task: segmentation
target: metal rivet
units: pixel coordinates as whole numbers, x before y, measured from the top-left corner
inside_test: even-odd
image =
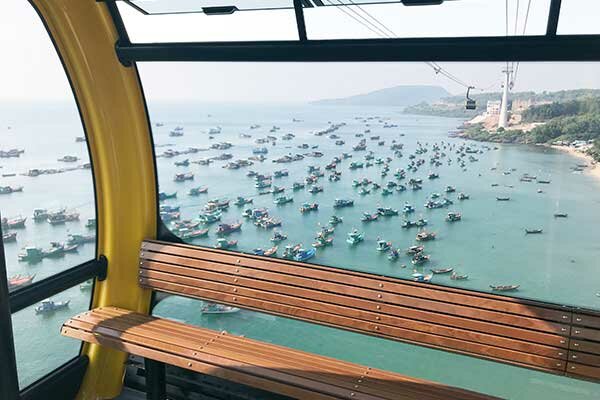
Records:
[[[377,326],[374,327],[375,330],[379,330],[379,327]]]
[[[561,344],[565,344],[566,343],[565,340],[560,340],[560,341]]]
[[[237,301],[237,298],[235,297],[233,297],[233,301]]]
[[[382,298],[382,295],[380,294],[377,295],[378,298]]]
[[[575,366],[571,366],[571,370],[575,370],[577,368]]]
[[[567,315],[563,315],[562,318],[564,319],[568,319],[568,316]]]
[[[380,288],[383,288],[384,285],[381,283],[379,285]]]
[[[190,367],[192,366],[192,365],[191,361],[190,363],[187,364],[189,368]]]
[[[559,367],[563,365],[561,363],[557,363],[556,366],[557,367]]]
[[[572,359],[577,359],[578,358],[577,355],[572,355]]]
[[[563,356],[564,353],[560,352],[559,351],[558,356]]]
[[[579,330],[575,330],[574,332],[575,334],[579,334],[582,332]]]
[[[380,317],[378,316],[376,316],[376,320],[380,320]]]
[[[240,272],[240,270],[236,268],[235,272],[238,273]]]
[[[354,385],[354,388],[358,389],[359,387],[359,385]]]
[[[561,331],[564,332],[567,330],[567,329],[563,327],[562,329],[561,327]]]
[[[358,383],[362,383],[362,379],[360,379],[359,378]]]
[[[377,304],[376,309],[380,310],[382,308],[380,307],[382,306],[378,305]]]
[[[577,322],[581,322],[582,320],[582,318],[578,317],[576,319]]]
[[[350,394],[351,397],[355,396],[355,394],[356,393],[352,392]]]
[[[575,347],[579,347],[579,343],[573,343],[574,348]]]
[[[194,352],[193,355],[196,356],[197,356],[197,352]]]
[[[238,281],[237,277],[236,279],[235,277],[234,282],[237,283]]]
[[[236,260],[237,263],[241,263],[241,260],[239,259]]]
[[[237,288],[235,288],[234,287],[233,292],[237,292]]]

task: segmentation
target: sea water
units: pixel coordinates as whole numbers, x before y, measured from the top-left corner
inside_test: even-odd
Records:
[[[416,229],[401,229],[402,216],[390,217],[366,224],[359,220],[364,211],[374,212],[378,206],[401,209],[406,200],[418,209],[411,219],[422,217],[429,221],[428,230],[438,233],[436,241],[424,243],[432,261],[424,269],[450,266],[470,279],[466,281],[451,281],[448,276],[435,276],[433,283],[489,292],[489,284],[519,284],[520,290],[510,295],[592,308],[599,308],[600,275],[596,273],[600,214],[595,211],[600,199],[600,185],[592,176],[573,172],[572,167],[581,162],[569,155],[548,148],[488,144],[490,151],[481,144],[447,137],[462,122],[458,119],[405,115],[399,109],[376,107],[329,107],[309,105],[226,105],[149,103],[157,155],[167,149],[184,150],[188,147],[206,147],[215,142],[231,142],[234,159],[251,157],[255,139],[269,135],[280,137],[289,132],[297,136],[292,140],[263,145],[269,149],[266,162],[232,171],[221,167],[229,161],[216,161],[209,166],[175,167],[174,161],[216,156],[224,151],[211,150],[172,158],[157,157],[160,191],[179,193],[177,197],[162,204],[181,205],[182,218],[196,219],[207,200],[214,198],[252,197],[252,207],[265,207],[284,223],[280,229],[290,238],[280,245],[301,243],[308,247],[333,213],[344,218],[334,234],[334,246],[319,249],[310,262],[408,279],[413,272],[409,257],[403,255],[395,264],[375,249],[377,237],[390,241],[401,250],[413,244]],[[227,315],[202,316],[198,301],[172,297],[159,304],[155,312],[174,318],[305,350],[510,398],[535,399],[591,399],[600,396],[598,385],[319,326],[248,311]],[[47,176],[1,178],[2,185],[23,185],[26,191],[0,197],[0,210],[3,216],[28,215],[27,228],[18,232],[18,242],[5,244],[8,275],[35,273],[38,280],[94,257],[94,244],[83,245],[77,253],[33,265],[17,262],[17,254],[24,245],[47,247],[52,240],[65,240],[68,233],[86,233],[85,220],[94,216],[93,190],[88,169]],[[27,150],[19,159],[0,159],[1,173],[63,166],[55,160],[68,153],[86,158],[86,143],[75,143],[75,137],[83,135],[77,114],[63,105],[13,105],[2,108],[2,125],[12,125],[10,131],[1,125],[2,149],[17,147]],[[77,353],[79,346],[75,341],[58,336],[59,325],[71,315],[88,307],[90,294],[75,287],[55,298],[71,301],[71,309],[40,317],[29,308],[13,315],[21,386],[31,382]],[[379,190],[361,197],[351,181],[365,177],[382,184],[394,180],[393,171],[406,167],[418,141],[430,150],[419,158],[429,159],[433,142],[465,145],[484,150],[476,162],[466,162],[466,172],[457,165],[455,152],[447,150],[442,166],[436,168],[426,164],[406,177],[424,178],[423,189],[383,196]],[[273,180],[274,185],[290,188],[294,181],[303,181],[308,165],[324,166],[344,151],[354,155],[337,166],[342,175],[340,182],[328,182],[327,175],[319,180],[325,191],[312,195],[306,190],[283,193],[294,198],[294,202],[278,207],[272,195],[258,196],[252,179],[245,176],[249,169],[265,174],[277,169],[289,169],[289,176]],[[258,228],[241,217],[242,208],[233,205],[222,215],[225,222],[243,221],[242,230],[228,236],[239,241],[237,250],[251,252],[255,247],[270,248],[272,232]],[[350,161],[362,161],[365,152],[351,152],[351,146],[361,140],[354,135],[365,132],[369,149],[378,157],[393,157],[387,178],[380,178],[380,166],[349,170]],[[81,214],[81,221],[53,227],[46,223],[33,224],[32,209],[63,207],[76,208]],[[313,152],[297,148],[302,142],[317,146],[324,156],[286,164],[275,164],[270,161],[284,154]],[[456,186],[456,192],[448,195],[455,203],[447,209],[426,210],[423,205],[432,192],[444,193],[446,185]],[[347,143],[337,147],[327,136],[317,137],[312,134],[340,121],[347,124],[334,133]],[[365,242],[351,248],[345,241],[346,235],[354,226],[365,233]],[[355,207],[333,210],[333,201],[337,198],[355,199]],[[304,201],[320,203],[317,213],[301,214],[298,209]],[[524,172],[552,182],[548,185],[518,181]],[[404,145],[403,158],[395,158],[389,147],[393,138]],[[360,117],[378,116],[398,128],[383,128],[376,118],[367,127]],[[208,238],[192,241],[197,245],[212,246],[217,241],[213,225]],[[208,186],[208,194],[197,197],[186,196],[190,187]],[[451,224],[444,220],[447,211],[461,212],[464,220]],[[195,181],[173,182],[175,173],[193,172]],[[176,126],[184,126],[184,137],[170,137],[168,132]],[[208,129],[220,126],[223,132],[209,139]],[[525,229],[542,228],[542,235],[525,235]],[[383,147],[368,138],[376,134],[386,141]],[[458,192],[470,194],[470,200],[456,201]],[[568,219],[554,219],[554,212],[568,212]],[[438,172],[440,179],[428,181],[428,172]],[[510,196],[509,202],[496,202],[496,196]],[[268,132],[273,125],[281,128],[275,133]],[[249,130],[251,124],[261,124],[260,128]]]

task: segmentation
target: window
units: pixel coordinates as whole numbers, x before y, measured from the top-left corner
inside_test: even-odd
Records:
[[[304,63],[141,63],[139,67],[152,121],[159,181],[161,217],[170,230],[188,243],[280,258],[300,247],[291,257],[301,261],[446,286],[598,309],[595,247],[597,218],[591,211],[600,186],[595,173],[597,127],[594,106],[600,97],[597,63],[509,63],[511,83],[506,127],[499,127],[505,63]],[[596,385],[519,369],[249,311],[201,315],[198,310],[211,305],[173,297],[157,305],[157,314],[301,349],[461,386],[508,398],[554,398],[576,395],[591,399],[600,392]],[[534,385],[536,392],[528,397],[484,378],[468,380],[489,368],[510,379],[523,379],[523,386]],[[478,87],[467,95],[478,104],[475,110],[468,110],[464,78]],[[464,366],[459,373],[448,373],[433,359]],[[425,246],[421,256],[406,254],[412,246]],[[453,78],[435,73],[440,67]]]
[[[9,290],[14,294],[28,287],[34,292],[40,282],[96,258],[96,236],[95,201],[91,167],[85,134],[67,77],[46,30],[33,9],[27,2],[11,0],[6,3],[0,19],[0,43],[5,50],[5,61],[2,66],[3,88],[0,99],[0,210]],[[80,288],[75,287],[53,296],[49,302],[33,304],[13,314],[13,327],[17,357],[20,387],[25,387],[77,355],[81,349],[78,343],[60,338],[59,326],[69,314],[89,308],[91,293],[91,280]]]

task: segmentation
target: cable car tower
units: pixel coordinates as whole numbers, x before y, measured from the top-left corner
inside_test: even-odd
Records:
[[[505,69],[502,71],[505,75],[503,87],[503,92],[500,111],[498,125],[498,127],[506,129],[508,126],[508,100],[509,92],[511,84],[511,80],[510,79],[513,71],[514,70],[507,65]]]

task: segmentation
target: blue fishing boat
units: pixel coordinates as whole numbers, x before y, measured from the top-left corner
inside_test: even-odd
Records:
[[[301,262],[306,261],[316,255],[316,249],[311,247],[310,249],[301,249],[295,254],[293,258],[295,261],[299,261]]]

